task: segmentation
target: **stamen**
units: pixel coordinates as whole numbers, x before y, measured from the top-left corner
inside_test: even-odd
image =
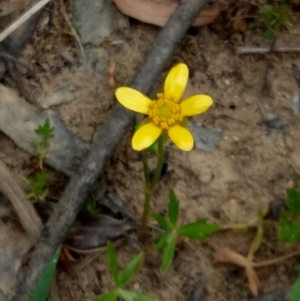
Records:
[[[148,112],[149,117],[150,117],[155,125],[163,129],[167,129],[172,126],[178,121],[181,121],[183,117],[181,114],[181,109],[179,105],[173,99],[169,99],[165,98],[163,93],[158,93],[157,96],[157,100],[152,102],[149,107]]]

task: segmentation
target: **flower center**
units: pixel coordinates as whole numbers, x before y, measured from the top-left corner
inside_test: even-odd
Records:
[[[164,94],[160,93],[158,94],[157,95],[158,99],[157,100],[152,102],[149,106],[148,113],[149,116],[152,120],[155,125],[163,129],[167,129],[172,126],[178,121],[181,121],[183,117],[181,114],[181,109],[179,105],[172,99],[168,99],[164,97]]]

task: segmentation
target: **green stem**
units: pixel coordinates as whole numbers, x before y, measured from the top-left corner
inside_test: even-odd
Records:
[[[152,181],[150,179],[149,169],[147,160],[148,158],[148,152],[145,150],[143,153],[143,162],[145,178],[145,195],[144,208],[141,223],[140,234],[141,240],[143,240],[146,234],[147,224],[149,216],[151,209],[151,203],[150,203],[152,195],[153,190],[159,179],[161,174],[162,169],[164,162],[164,143],[163,138],[161,135],[158,139],[158,160],[157,164]]]
[[[150,190],[152,191],[157,183],[161,175],[162,168],[164,163],[164,140],[162,134],[158,139],[158,160],[154,175],[150,185]]]

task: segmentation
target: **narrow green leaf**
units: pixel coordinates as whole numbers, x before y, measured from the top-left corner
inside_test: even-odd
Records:
[[[165,233],[161,235],[160,236],[158,240],[158,242],[157,242],[155,247],[157,251],[161,250],[172,238],[173,237],[173,233],[172,232],[169,232]]]
[[[46,267],[34,291],[29,294],[29,301],[43,301],[47,300],[48,295],[52,280],[53,275],[54,275],[58,259],[60,253],[60,249],[58,249]]]
[[[126,301],[155,301],[155,300],[141,293],[133,291],[121,290],[120,293],[121,297]]]
[[[171,223],[164,218],[164,217],[157,213],[152,213],[152,217],[156,220],[160,227],[165,230],[172,230],[173,227],[172,227]]]
[[[118,295],[118,291],[113,291],[111,292],[110,292],[106,294],[96,298],[96,299],[93,300],[95,301],[115,301],[117,299]]]
[[[292,289],[291,297],[290,301],[299,301],[300,299],[300,277],[299,277],[294,285]]]
[[[206,240],[207,239],[207,235],[211,234],[220,230],[220,226],[216,224],[207,224],[207,220],[205,219],[201,219],[201,220],[191,223],[184,225],[177,229],[177,233],[180,235],[188,237],[194,239]]]
[[[135,292],[125,290],[121,290],[120,292],[120,296],[126,301],[135,301],[134,296],[135,298],[134,293]]]
[[[107,252],[109,268],[116,286],[119,286],[120,283],[119,278],[119,272],[117,262],[117,256],[114,248],[110,241],[107,244]]]
[[[120,286],[124,287],[137,272],[138,272],[142,265],[144,257],[144,254],[141,252],[132,259],[125,268],[120,274],[119,279]]]
[[[179,201],[177,198],[175,193],[173,189],[170,189],[169,196],[169,202],[168,211],[169,219],[173,227],[177,226],[176,225],[179,213]]]
[[[172,262],[174,256],[176,241],[176,237],[175,233],[172,233],[172,236],[164,249],[162,257],[162,269],[163,271],[167,271],[169,268]]]

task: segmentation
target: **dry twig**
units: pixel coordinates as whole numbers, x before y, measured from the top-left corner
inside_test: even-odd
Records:
[[[13,176],[2,160],[0,160],[0,189],[3,193],[11,202],[16,211],[22,225],[28,234],[36,241],[40,237],[41,231],[43,226],[40,219],[31,203],[25,200],[25,196],[23,191],[15,180]]]
[[[245,46],[243,47],[238,47],[237,49],[237,53],[240,54],[263,54],[273,52],[299,52],[300,50],[300,46],[292,46],[274,47],[275,48],[269,47],[259,47]]]
[[[19,27],[29,19],[42,8],[49,2],[51,1],[49,0],[41,0],[41,1],[37,3],[31,8],[26,12],[18,19],[7,28],[1,33],[0,34],[0,43]]]
[[[79,37],[76,31],[72,25],[68,17],[63,0],[60,0],[60,10],[65,20],[68,24],[70,28],[72,34],[75,38],[77,42],[81,52],[83,60],[85,60],[85,55],[83,47]]]

